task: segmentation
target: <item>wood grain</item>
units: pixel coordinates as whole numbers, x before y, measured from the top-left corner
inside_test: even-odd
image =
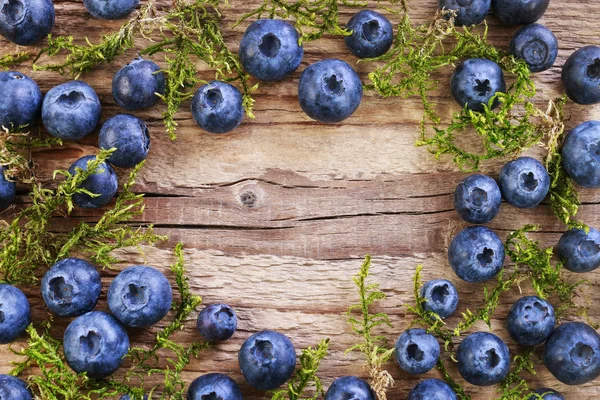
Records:
[[[324,125],[312,121],[300,110],[296,94],[299,75],[308,64],[327,57],[339,57],[354,65],[365,83],[372,64],[355,62],[340,38],[327,37],[305,46],[305,57],[299,69],[283,82],[261,84],[256,94],[256,120],[245,120],[240,128],[227,135],[211,135],[200,130],[192,120],[187,103],[176,117],[180,125],[177,142],[168,140],[161,123],[162,105],[136,114],[148,122],[152,135],[152,146],[146,168],[142,171],[136,190],[147,194],[145,214],[136,223],[156,225],[158,233],[170,235],[170,241],[156,248],[143,248],[143,254],[131,249],[119,251],[125,265],[147,263],[165,270],[174,261],[170,249],[179,241],[184,241],[193,289],[208,302],[226,302],[235,308],[240,318],[239,330],[231,340],[202,353],[184,373],[188,382],[205,372],[226,372],[241,384],[246,399],[265,399],[265,394],[251,390],[243,381],[237,363],[236,353],[244,339],[260,329],[275,329],[289,335],[298,349],[315,344],[321,339],[330,336],[333,348],[320,373],[327,385],[336,377],[352,374],[365,376],[360,354],[344,354],[344,350],[357,340],[348,327],[344,311],[357,299],[351,280],[365,254],[373,254],[373,276],[389,297],[379,307],[391,316],[394,328],[383,331],[392,343],[411,321],[403,305],[412,303],[411,279],[417,264],[423,263],[425,279],[441,277],[453,280],[461,294],[460,311],[481,305],[483,286],[460,282],[446,263],[446,245],[454,233],[464,225],[453,211],[452,192],[464,175],[448,160],[435,161],[424,148],[414,147],[422,111],[418,99],[382,99],[368,91],[356,114],[342,124]],[[559,57],[554,67],[535,76],[540,104],[561,94],[560,67],[573,50],[587,44],[598,44],[600,5],[592,1],[562,2],[554,0],[541,22],[553,30],[559,39]],[[504,203],[500,214],[489,226],[503,236],[526,223],[540,224],[540,231],[532,236],[551,247],[565,229],[553,216],[547,203],[533,210],[518,210]],[[56,1],[57,20],[53,35],[72,34],[80,43],[86,35],[94,42],[120,24],[91,18],[81,2]],[[49,180],[54,169],[67,167],[77,158],[97,151],[96,133],[79,142],[68,142],[61,148],[36,152],[35,157],[41,178]],[[116,61],[82,77],[97,90],[103,106],[103,120],[120,112],[110,94],[111,75],[136,54],[133,50]],[[573,388],[557,383],[541,363],[531,386],[547,386],[561,391],[567,399],[600,399],[600,385],[596,382]],[[247,24],[230,29],[236,18],[259,2],[232,0],[223,20],[228,43],[235,49]],[[514,353],[519,350],[503,328],[509,306],[522,294],[532,293],[526,282],[521,289],[507,293],[493,319],[493,331],[505,339]],[[419,378],[406,375],[392,362],[388,367],[397,382],[388,398],[402,400],[420,379],[440,376],[435,370]],[[459,109],[448,93],[450,68],[437,75],[441,85],[432,98],[445,119]],[[581,217],[591,226],[600,226],[600,191],[582,190]],[[568,105],[569,128],[589,119],[600,119],[600,107]],[[490,40],[505,49],[516,27],[502,27],[493,16],[488,17]],[[435,1],[413,0],[410,12],[416,22],[425,22],[435,14]],[[56,74],[32,71],[24,64],[21,69],[38,82],[44,92],[67,79]],[[65,229],[82,220],[95,221],[100,211],[77,210],[71,220],[57,219],[53,229]],[[36,288],[26,288],[37,322],[45,316],[44,304]],[[152,341],[154,332],[168,321],[168,317],[151,330],[131,333],[133,343]],[[475,400],[493,398],[495,388],[482,388],[464,384]],[[178,339],[185,343],[201,340],[191,319]],[[0,346],[0,372],[9,371],[12,355],[6,346]],[[0,215],[4,219],[29,202],[23,186],[16,207]],[[106,291],[114,272],[105,272],[103,294],[98,309],[106,309]],[[482,171],[497,177],[501,160],[483,164]],[[0,56],[20,48],[0,38]],[[600,279],[596,272],[585,275],[595,289]],[[342,8],[341,21],[347,21],[355,10]],[[54,332],[59,336],[69,320],[60,320]],[[199,64],[201,78],[211,79],[211,72]],[[600,294],[592,289],[589,294],[592,302],[600,301]],[[600,310],[591,307],[591,318],[599,320]],[[539,147],[527,153],[541,158],[543,151]],[[473,139],[467,135],[462,139],[466,144]],[[455,367],[450,371],[459,379]],[[453,316],[450,326],[459,320]]]

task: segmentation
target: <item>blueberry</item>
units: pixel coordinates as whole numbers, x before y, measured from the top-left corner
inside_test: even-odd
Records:
[[[518,208],[532,208],[538,205],[546,196],[550,187],[550,178],[548,172],[540,162],[533,158],[529,157],[520,157],[515,160],[506,163],[501,170],[499,177],[499,185],[503,198],[511,205]]]
[[[113,165],[124,168],[132,167],[146,159],[150,146],[150,138],[148,129],[145,123],[140,119],[132,115],[126,114],[118,114],[108,119],[103,125],[99,134],[99,148],[106,149],[117,148],[110,156],[107,160]]]
[[[516,57],[524,60],[528,65],[531,72],[539,72],[544,71],[552,67],[556,59],[558,52],[558,42],[556,37],[551,30],[540,24],[530,24],[519,29],[514,35],[510,43],[510,48],[509,52]]]
[[[236,382],[226,375],[218,373],[209,373],[201,376],[195,379],[189,386],[186,399],[189,400],[242,400],[243,397],[239,387]]]
[[[203,337],[210,341],[223,341],[232,337],[236,330],[237,324],[237,316],[232,308],[225,304],[210,304],[200,312],[197,319],[197,328]]]
[[[89,13],[96,18],[111,20],[123,19],[130,15],[139,4],[139,0],[83,0],[84,4]]]
[[[563,324],[556,328],[545,344],[544,351],[544,363],[553,376],[563,383],[569,385],[580,385],[595,380],[600,374],[600,336],[595,329],[584,323],[578,322],[572,322]]]
[[[265,330],[256,333],[249,337],[243,344],[238,354],[238,360],[243,375],[249,385],[257,389],[264,390],[271,390],[277,388],[289,379],[294,371],[296,360],[296,356],[294,347],[291,341],[285,335],[273,331]]]
[[[0,72],[0,91],[3,95],[0,98],[0,127],[4,127],[8,129],[12,129],[26,126],[30,127],[34,125],[40,114],[42,102],[42,93],[36,82],[20,72],[8,71]]]
[[[561,77],[566,92],[570,99],[579,104],[595,104],[600,102],[600,46],[586,46],[577,50],[571,54],[563,66]]]
[[[458,347],[457,353],[458,369],[463,378],[468,382],[474,385],[481,386],[489,386],[500,382],[508,375],[510,364],[510,359],[509,350],[505,343],[497,336],[491,333],[483,332],[476,332],[465,337]]]
[[[298,44],[299,37],[295,28],[290,24],[282,20],[266,19],[260,19],[249,25],[241,40],[238,54],[244,69],[251,75],[263,81],[279,81],[297,69],[303,57],[303,47]]]
[[[427,301],[423,305],[423,309],[436,313],[440,318],[444,319],[452,315],[455,311],[457,307],[459,298],[456,288],[450,281],[442,279],[428,281],[421,289],[420,295]]]
[[[127,110],[132,111],[147,108],[153,106],[160,99],[156,94],[164,94],[165,86],[165,77],[157,64],[151,61],[138,57],[122,68],[114,75],[112,83],[112,94],[115,101],[119,106]]]
[[[99,208],[109,203],[117,192],[118,186],[118,179],[114,170],[109,164],[103,162],[97,165],[95,173],[89,176],[80,186],[90,192],[100,196],[93,197],[85,193],[78,193],[73,196],[73,202],[81,208]],[[87,172],[88,164],[96,160],[96,156],[84,156],[73,163],[68,171],[73,175],[77,172],[77,168]]]
[[[578,185],[589,188],[600,188],[600,121],[588,121],[579,125],[568,133],[565,140],[561,151],[564,169],[567,173]]]
[[[16,183],[7,179],[5,175],[5,168],[0,165],[0,211],[4,210],[12,204],[15,199],[16,195]]]
[[[481,282],[492,278],[498,274],[503,266],[505,255],[504,246],[502,242],[496,234],[488,228],[481,226],[472,226],[464,229],[457,234],[451,241],[448,251],[448,258],[451,266],[459,278],[467,282]]]
[[[325,395],[325,400],[344,400],[348,399],[357,400],[375,400],[376,396],[369,384],[364,380],[354,376],[343,376],[333,381]]]
[[[298,90],[298,96],[301,108],[311,118],[321,122],[332,123],[340,122],[352,115],[361,103],[363,92],[363,87],[359,77],[349,64],[341,60],[335,59],[327,59],[315,63],[306,68],[301,75]]]
[[[210,133],[219,134],[228,132],[238,127],[242,121],[244,114],[244,108],[242,102],[242,96],[238,89],[227,83],[220,81],[211,81],[198,89],[193,98],[192,102],[191,111],[196,122],[202,129]]]
[[[565,398],[558,392],[552,389],[546,388],[541,388],[536,390],[533,392],[541,396],[543,400],[565,400]],[[532,396],[527,400],[538,400],[540,399],[536,396]]]
[[[110,310],[120,322],[129,327],[141,328],[150,326],[162,319],[170,309],[172,301],[172,289],[169,282],[163,273],[152,267],[137,265],[125,269],[115,277],[108,290],[108,302]]]
[[[553,331],[556,320],[554,310],[551,304],[544,300],[535,296],[523,297],[516,301],[510,309],[507,319],[507,324],[508,332],[516,343],[526,346],[535,346],[545,341]]]
[[[30,306],[27,298],[21,290],[11,285],[0,283],[0,344],[6,344],[13,341],[23,334],[30,322]]]
[[[438,9],[456,10],[455,23],[456,26],[470,26],[477,25],[483,21],[489,12],[491,5],[491,0],[438,0]]]
[[[19,45],[28,46],[33,45],[47,37],[50,33],[54,25],[55,19],[55,12],[52,0],[0,0],[0,34],[9,40]]]
[[[547,9],[550,2],[550,0],[492,0],[492,7],[496,16],[497,16],[504,25],[523,25],[530,24],[540,19]]]
[[[99,274],[92,264],[84,260],[77,258],[66,258],[53,265],[44,276],[41,283],[41,289],[42,295],[47,306],[52,312],[60,316],[78,316],[90,311],[95,307],[101,292],[101,279]]]
[[[25,382],[18,378],[8,375],[0,374],[0,399],[5,400],[32,400],[32,395]]]
[[[457,400],[457,397],[453,389],[446,383],[438,379],[428,379],[422,381],[415,386],[410,392],[407,400]]]
[[[380,13],[370,10],[361,10],[352,17],[347,24],[346,28],[353,33],[345,38],[345,43],[349,50],[358,58],[372,58],[381,56],[388,51],[392,44],[393,40],[393,29],[392,25],[388,19]]]
[[[484,110],[484,104],[487,105],[497,92],[506,92],[506,86],[502,70],[495,62],[485,59],[473,58],[465,61],[456,68],[451,78],[451,91],[454,98],[461,107],[466,107],[471,110],[481,112]],[[497,97],[493,102],[491,108],[495,108],[499,103]]]
[[[94,130],[100,120],[101,108],[100,101],[94,90],[87,84],[81,81],[71,81],[55,87],[50,90],[44,98],[42,105],[42,116],[43,124],[51,135],[64,139],[78,140],[83,138]]]
[[[486,175],[478,174],[474,174],[462,180],[458,185],[454,193],[454,205],[457,212],[462,219],[470,223],[479,224],[490,222],[497,214],[500,208],[502,199],[500,190],[495,180]]]
[[[600,232],[593,228],[590,228],[588,233],[581,229],[574,228],[564,233],[560,239],[557,248],[557,252],[563,263],[564,267],[570,271],[580,273],[593,271],[600,266]]]
[[[100,311],[92,311],[76,318],[66,328],[63,339],[65,357],[69,365],[75,372],[80,373],[86,372],[88,377],[98,379],[106,377],[116,371],[123,362],[123,358],[129,350],[129,338],[125,330],[116,318],[107,313]]]
[[[395,346],[395,354],[396,360],[400,367],[406,372],[410,374],[420,374],[430,371],[436,364],[440,355],[440,346],[435,337],[422,329],[409,329],[401,334],[398,339]]]

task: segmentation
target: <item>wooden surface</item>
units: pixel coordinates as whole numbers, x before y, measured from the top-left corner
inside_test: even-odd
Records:
[[[338,375],[365,375],[360,354],[344,355],[344,350],[359,339],[351,334],[343,312],[357,299],[351,278],[366,253],[373,254],[373,279],[379,281],[388,296],[380,308],[390,314],[395,328],[385,330],[392,344],[411,321],[402,305],[412,302],[411,278],[418,263],[425,264],[424,278],[448,278],[456,284],[461,296],[459,311],[480,306],[483,286],[463,283],[453,273],[446,262],[446,246],[453,233],[463,226],[453,209],[451,193],[464,176],[447,159],[437,163],[424,148],[414,148],[421,112],[419,99],[382,99],[368,91],[355,115],[340,125],[319,125],[301,112],[296,94],[299,75],[308,64],[327,57],[343,58],[355,66],[365,82],[371,64],[357,64],[340,38],[328,37],[305,46],[305,57],[298,71],[282,82],[262,84],[256,95],[256,120],[247,120],[230,135],[211,135],[200,130],[192,120],[187,103],[177,116],[180,127],[175,143],[166,138],[160,119],[162,105],[136,114],[149,124],[153,144],[136,189],[147,194],[146,211],[139,223],[154,223],[159,233],[171,236],[169,242],[156,248],[144,248],[144,256],[134,251],[120,251],[129,264],[144,262],[165,269],[174,261],[170,249],[179,241],[185,241],[193,291],[203,296],[206,303],[226,302],[235,308],[240,318],[239,330],[231,340],[207,350],[185,370],[188,382],[204,372],[228,372],[242,387],[246,399],[264,399],[265,395],[250,389],[243,381],[237,363],[237,351],[246,337],[261,329],[275,329],[289,335],[298,350],[330,336],[332,353],[324,360],[321,374],[327,386]],[[559,56],[554,68],[535,76],[541,101],[561,94],[560,67],[574,49],[587,44],[600,44],[600,4],[595,1],[553,2],[541,22],[553,30],[559,39]],[[518,210],[504,203],[500,214],[489,226],[502,236],[526,223],[540,224],[541,231],[534,236],[547,245],[555,245],[564,227],[554,218],[547,203],[533,210]],[[79,2],[57,1],[55,34],[73,34],[80,43],[86,34],[93,42],[120,24],[93,19]],[[77,158],[97,151],[96,133],[79,142],[66,142],[63,148],[36,153],[42,176],[47,180],[52,170],[67,167]],[[113,74],[136,54],[133,50],[115,62],[81,78],[96,88],[103,105],[103,120],[119,112],[109,91]],[[548,386],[563,392],[567,399],[600,399],[600,386],[597,382],[571,388],[557,383],[540,362],[532,386]],[[397,381],[388,398],[402,400],[420,379],[439,376],[435,370],[417,378],[406,375],[393,362],[387,367]],[[235,49],[247,23],[231,31],[230,24],[256,1],[232,1],[232,8],[224,12],[227,40]],[[600,227],[600,191],[582,190],[581,218],[592,226]],[[521,294],[515,289],[504,297],[493,321],[494,332],[506,339],[512,351],[518,350],[503,328],[507,310]],[[451,69],[440,74],[441,88],[434,98],[445,118],[458,110],[447,89]],[[516,27],[500,27],[495,17],[489,16],[491,42],[505,49]],[[570,128],[588,119],[600,119],[600,107],[569,106]],[[428,21],[435,12],[435,0],[412,0],[411,13],[416,22]],[[56,74],[33,72],[26,65],[20,70],[36,79],[44,92],[67,79]],[[27,289],[37,322],[45,316],[43,301],[36,289]],[[475,400],[493,398],[494,389],[464,385]],[[178,339],[186,343],[200,339],[192,319]],[[0,348],[0,372],[8,372],[10,355],[6,345]],[[152,340],[152,330],[132,333],[134,344]],[[77,210],[74,219],[93,221],[100,212]],[[106,272],[99,309],[106,309],[106,291],[113,273]],[[483,164],[483,171],[497,177],[501,162]],[[16,46],[0,38],[0,55],[18,50]],[[342,9],[341,21],[347,21],[354,10]],[[597,286],[600,271],[585,276]],[[600,309],[591,307],[591,317],[599,321]],[[27,202],[25,192],[21,192],[17,202]],[[541,148],[529,152],[541,158]],[[523,294],[532,292],[524,283]],[[200,76],[211,79],[210,70]],[[598,292],[591,301],[600,301]]]

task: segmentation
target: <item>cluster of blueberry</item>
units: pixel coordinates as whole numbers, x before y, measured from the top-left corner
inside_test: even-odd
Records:
[[[146,328],[160,321],[170,310],[172,302],[172,288],[164,274],[157,269],[147,266],[132,266],[125,269],[116,276],[109,287],[107,297],[111,314],[100,311],[93,311],[99,299],[102,284],[99,273],[89,262],[78,258],[67,258],[58,262],[47,271],[41,282],[41,290],[44,301],[49,310],[59,317],[76,317],[65,330],[63,340],[65,358],[71,368],[78,373],[85,372],[88,377],[98,379],[107,377],[119,368],[130,347],[130,341],[125,327],[136,328]],[[30,305],[22,291],[12,285],[0,284],[0,344],[10,343],[22,334],[30,322]],[[204,308],[198,315],[197,328],[201,335],[209,341],[221,341],[229,339],[235,332],[237,325],[237,315],[227,304],[212,304]],[[227,376],[220,374],[208,374],[200,377],[190,385],[188,398],[195,399],[215,391],[229,390],[238,396],[231,399],[241,399],[237,385]],[[25,384],[16,378],[0,375],[0,398],[26,400],[32,398]],[[218,392],[218,397],[229,398],[226,393]],[[21,395],[8,396],[13,392]]]

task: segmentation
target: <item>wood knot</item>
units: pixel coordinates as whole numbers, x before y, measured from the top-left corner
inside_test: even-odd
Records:
[[[240,200],[242,204],[248,207],[255,207],[258,200],[258,198],[255,192],[251,190],[244,190],[239,196]]]

